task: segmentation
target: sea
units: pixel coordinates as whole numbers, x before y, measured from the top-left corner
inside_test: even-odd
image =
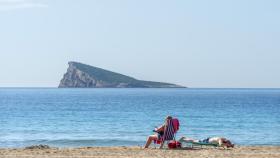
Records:
[[[280,89],[207,89],[185,88],[174,89],[132,88],[126,88],[112,89],[108,88],[92,89],[70,89],[48,88],[0,88],[0,148],[13,147],[22,147],[40,144],[44,144],[56,147],[108,146],[143,146],[147,138],[147,136],[153,134],[152,130],[163,123],[166,116],[170,115],[180,120],[180,128],[175,137],[178,139],[183,136],[198,139],[203,139],[208,137],[217,136],[225,137],[229,139],[237,145],[280,145]]]

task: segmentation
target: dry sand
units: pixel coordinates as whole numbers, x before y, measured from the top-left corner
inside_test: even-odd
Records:
[[[219,157],[232,158],[280,158],[280,146],[239,146],[233,149],[220,149],[214,148],[192,149],[175,150],[161,149],[142,149],[139,147],[95,147],[73,148],[67,148],[35,149],[0,149],[0,158],[65,158],[100,158],[165,158],[177,158],[181,157],[186,158],[215,158]]]

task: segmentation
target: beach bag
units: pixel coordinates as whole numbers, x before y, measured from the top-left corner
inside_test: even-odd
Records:
[[[174,129],[175,131],[173,132],[177,132],[179,129],[179,125],[180,127],[179,120],[177,118],[173,118],[175,119],[172,119],[172,123],[174,127]]]
[[[181,148],[181,143],[177,141],[173,140],[168,143],[168,148],[171,149]]]

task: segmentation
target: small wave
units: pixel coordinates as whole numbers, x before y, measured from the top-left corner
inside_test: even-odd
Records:
[[[36,140],[10,141],[6,141],[4,142],[0,141],[0,146],[7,147],[7,146],[12,147],[22,147],[31,145],[44,144],[56,147],[75,147],[94,146],[123,146],[138,145],[142,145],[145,143],[143,142],[130,140],[110,139],[58,139],[52,140],[42,139],[40,140]],[[14,145],[17,144],[16,146]]]

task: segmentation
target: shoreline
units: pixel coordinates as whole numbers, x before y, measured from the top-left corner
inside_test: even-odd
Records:
[[[156,149],[154,148],[144,149],[139,146],[127,146],[105,147],[69,147],[57,148],[53,147],[47,148],[35,148],[31,149],[21,148],[0,148],[0,158],[18,158],[29,157],[33,158],[50,157],[78,157],[91,157],[95,158],[99,157],[110,158],[123,158],[140,157],[144,158],[167,157],[186,157],[193,158],[216,157],[223,157],[246,158],[261,158],[266,157],[273,158],[280,157],[280,145],[261,145],[252,145],[248,146],[237,146],[233,149],[213,148],[209,147],[189,149],[189,148],[170,150],[171,149]]]

